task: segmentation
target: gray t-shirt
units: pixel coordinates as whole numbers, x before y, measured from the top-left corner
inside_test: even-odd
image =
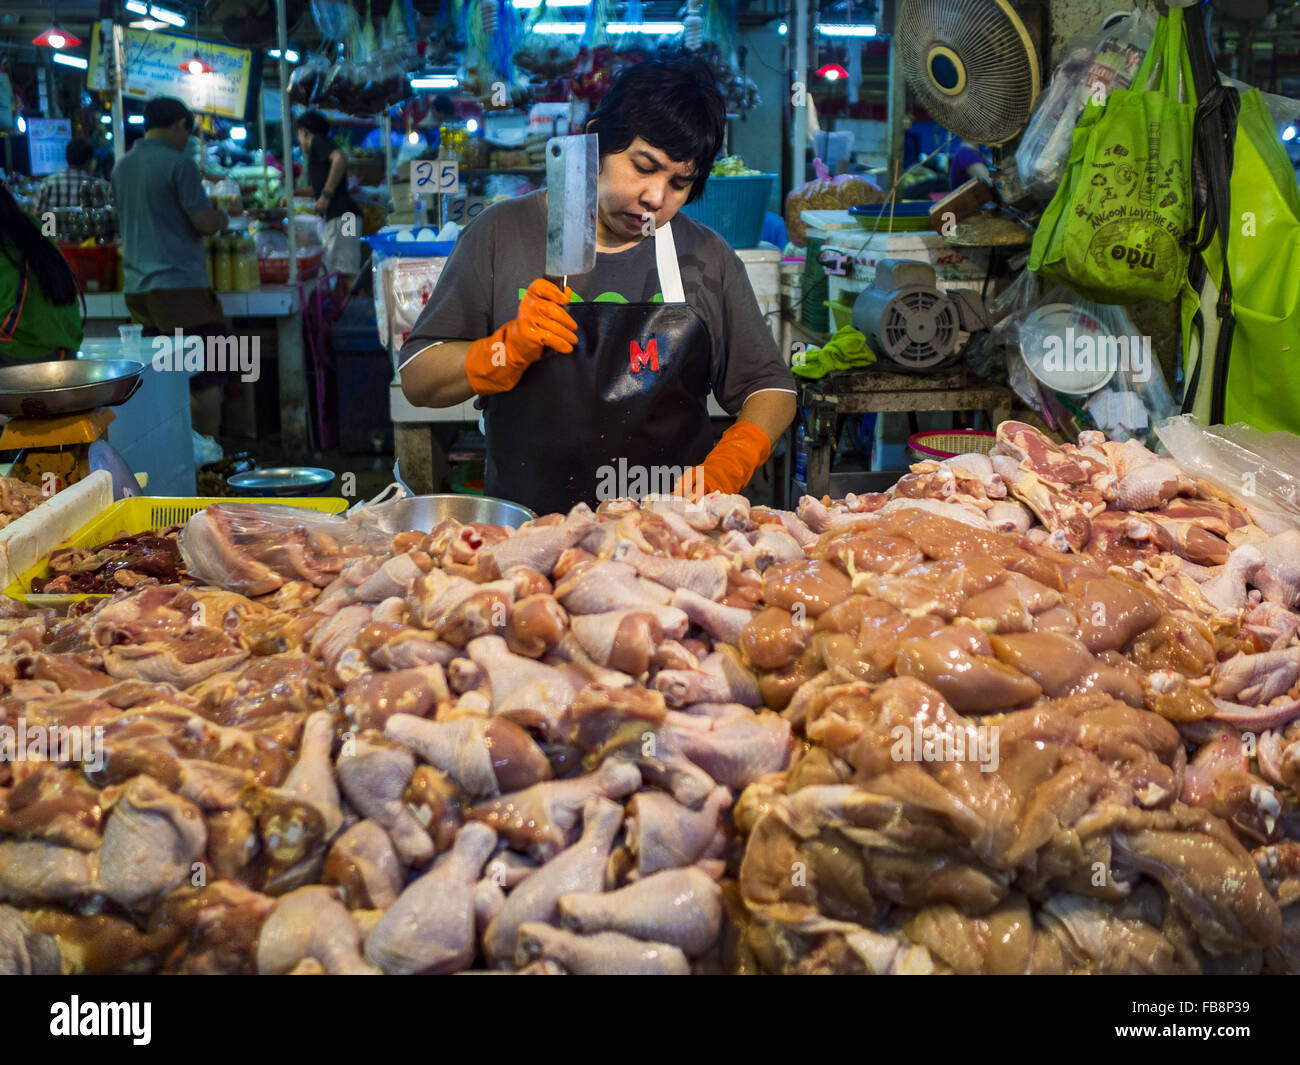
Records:
[[[434,341],[484,338],[515,317],[527,286],[545,274],[546,216],[544,192],[540,191],[489,206],[460,236],[432,294],[399,355],[402,364]],[[731,248],[712,231],[680,213],[671,221],[686,302],[698,313],[712,336],[709,384],[721,408],[734,415],[751,394],[768,388],[795,392],[793,380],[753,294],[744,266]],[[644,239],[632,248],[616,253],[598,253],[596,266],[588,275],[568,277],[568,285],[582,301],[645,303],[662,302],[653,239]]]
[[[203,190],[201,176],[193,160],[161,141],[145,137],[137,141],[131,151],[113,167],[112,185],[123,245],[125,293],[178,289],[209,288],[206,257],[202,236],[193,228],[188,215],[212,206]]]

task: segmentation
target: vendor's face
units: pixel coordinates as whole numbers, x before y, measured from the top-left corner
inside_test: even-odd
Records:
[[[689,196],[695,171],[693,162],[681,162],[670,159],[667,154],[638,137],[622,152],[605,156],[601,162],[598,191],[599,218],[605,239],[612,242],[627,242],[654,234],[654,229],[666,225],[678,212]]]
[[[301,127],[296,130],[297,136],[297,140],[304,157],[309,154],[311,145],[312,135],[309,131]]]

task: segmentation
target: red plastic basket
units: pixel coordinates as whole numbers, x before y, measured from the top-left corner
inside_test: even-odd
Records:
[[[288,283],[289,266],[287,257],[259,258],[259,274],[261,283],[282,285]],[[310,255],[300,256],[298,260],[300,277],[310,277],[319,270],[323,257],[323,252],[317,252]]]
[[[114,242],[85,247],[69,243],[60,243],[59,248],[74,273],[83,292],[92,293],[115,291],[117,287],[117,273],[119,244]]]
[[[918,455],[940,459],[952,458],[959,454],[980,453],[988,454],[996,442],[996,434],[988,431],[970,430],[933,430],[913,434],[908,441],[909,448]]]

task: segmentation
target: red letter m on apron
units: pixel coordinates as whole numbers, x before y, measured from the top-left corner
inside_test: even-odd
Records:
[[[630,368],[632,373],[637,373],[648,364],[651,370],[657,372],[659,367],[657,348],[657,338],[651,337],[646,347],[643,349],[638,341],[634,340],[630,341]]]

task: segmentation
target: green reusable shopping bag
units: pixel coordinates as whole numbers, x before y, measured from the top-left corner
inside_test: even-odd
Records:
[[[1243,421],[1264,432],[1283,430],[1300,434],[1300,188],[1267,106],[1258,90],[1241,92],[1230,183],[1228,262],[1232,286],[1232,310],[1235,323],[1229,354],[1223,422]],[[1185,379],[1200,383],[1186,408],[1200,421],[1209,422],[1219,322],[1214,308],[1222,281],[1223,258],[1218,236],[1204,253],[1207,278],[1200,294],[1185,283],[1182,302]],[[1202,329],[1193,320],[1203,306]]]
[[[1174,301],[1185,280],[1189,256],[1184,241],[1193,224],[1190,178],[1195,105],[1181,9],[1175,8],[1159,22],[1152,46],[1130,89],[1112,91],[1104,104],[1088,103],[1075,130],[1065,177],[1043,215],[1033,241],[1029,265],[1034,271],[1068,284],[1090,300],[1108,304],[1131,304],[1147,300]]]

